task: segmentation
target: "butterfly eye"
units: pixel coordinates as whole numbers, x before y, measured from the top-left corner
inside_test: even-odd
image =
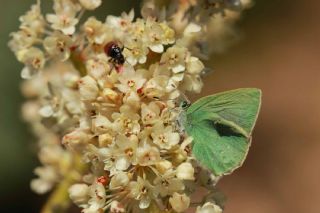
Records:
[[[181,103],[181,107],[184,109],[188,108],[190,105],[191,104],[186,101],[184,101]]]

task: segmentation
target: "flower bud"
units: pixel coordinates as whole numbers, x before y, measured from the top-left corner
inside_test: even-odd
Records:
[[[192,163],[185,162],[187,163],[183,163],[179,165],[176,172],[176,176],[180,179],[185,180],[194,180],[194,169],[192,165],[190,164]]]
[[[102,0],[79,0],[80,4],[86,9],[89,10],[93,10],[97,8],[102,4]]]
[[[98,136],[99,146],[101,147],[105,147],[111,144],[113,139],[113,137],[109,134],[105,133],[107,134],[103,134]]]
[[[118,174],[114,175],[111,179],[109,186],[110,189],[115,189],[119,187],[125,187],[129,182],[129,178],[127,173],[125,172],[119,172]]]
[[[164,161],[161,161],[158,163],[156,165],[157,170],[162,174],[163,174],[169,170],[172,169],[172,164],[171,162],[167,160],[162,160]]]
[[[76,204],[79,205],[84,204],[88,201],[89,197],[89,189],[88,185],[84,184],[74,184],[68,189],[70,199]]]
[[[99,93],[99,89],[97,83],[92,77],[88,76],[84,77],[79,80],[79,87],[80,95],[82,100],[92,101],[96,99],[97,98]]]
[[[99,133],[103,133],[110,129],[112,129],[112,124],[109,120],[109,119],[104,116],[100,115],[98,115],[95,119],[93,123],[94,131]]]
[[[202,207],[197,207],[196,213],[222,213],[222,210],[219,206],[209,202],[205,203]]]
[[[104,88],[103,91],[103,96],[104,96],[111,100],[115,102],[118,100],[119,96],[119,94],[113,90],[109,88]]]
[[[102,60],[96,59],[97,60],[91,59],[86,62],[86,67],[88,71],[88,74],[92,77],[97,80],[101,79],[109,73],[111,69],[110,65],[106,62]]]
[[[80,150],[88,143],[89,139],[89,135],[83,131],[79,130],[76,130],[64,136],[62,142],[65,146],[72,148],[70,149]]]
[[[173,209],[177,212],[183,212],[189,208],[190,202],[190,198],[185,194],[180,194],[175,192],[171,198],[170,197],[169,202]]]

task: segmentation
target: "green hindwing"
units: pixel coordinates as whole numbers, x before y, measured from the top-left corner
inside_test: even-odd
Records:
[[[252,88],[245,88],[224,92],[202,98],[197,101],[187,109],[185,127],[188,134],[193,137],[193,141],[192,152],[195,158],[205,167],[212,171],[215,175],[219,176],[229,174],[242,165],[245,159],[249,149],[251,141],[251,135],[259,112],[261,101],[261,90]]]

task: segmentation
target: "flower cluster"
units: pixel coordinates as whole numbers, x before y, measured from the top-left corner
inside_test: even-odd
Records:
[[[55,187],[59,188],[60,183],[66,179],[70,182],[69,187],[65,192],[84,213],[110,212],[185,212],[189,207],[197,205],[196,213],[222,213],[213,196],[215,190],[214,186],[217,179],[196,163],[190,153],[192,138],[188,137],[178,124],[180,110],[178,102],[185,92],[200,92],[203,85],[201,78],[205,66],[190,48],[196,41],[195,36],[207,29],[199,24],[206,15],[216,13],[213,8],[218,8],[220,14],[227,9],[238,8],[238,1],[200,1],[198,5],[193,1],[173,1],[171,6],[163,10],[162,19],[153,15],[157,12],[149,8],[160,9],[157,5],[158,1],[146,1],[142,9],[143,18],[134,19],[134,12],[124,13],[119,17],[109,15],[104,22],[92,17],[84,20],[82,25],[78,26],[85,10],[93,10],[101,5],[102,0],[53,0],[54,13],[42,15],[40,0],[21,19],[20,31],[11,34],[10,48],[24,65],[21,75],[25,80],[22,87],[24,95],[29,98],[23,108],[24,117],[32,126],[39,140],[39,157],[43,166],[35,169],[38,178],[32,181],[31,186],[37,193],[46,193]],[[180,27],[172,22],[166,21],[168,13],[179,18],[181,12],[173,7],[183,7],[183,11],[189,14],[188,19],[182,21]],[[112,55],[108,54],[110,43],[116,45],[125,59],[125,63],[118,63]],[[207,189],[202,201],[192,201],[191,196],[201,187]]]
[[[235,21],[240,17],[242,11],[250,7],[252,4],[251,0],[173,0],[169,1],[165,0],[144,0],[144,4],[141,11],[143,17],[153,17],[160,21],[164,20],[180,35],[184,34],[179,40],[178,42],[189,49],[192,53],[194,55],[202,59],[207,60],[212,53],[218,53],[223,51],[237,39],[237,34],[235,31],[233,26]]]

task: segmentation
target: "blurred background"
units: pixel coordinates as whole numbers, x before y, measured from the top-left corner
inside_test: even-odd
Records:
[[[316,0],[303,1],[281,0],[256,0],[253,8],[247,11],[236,27],[241,31],[242,39],[222,54],[213,56],[210,65],[216,71],[205,80],[205,87],[201,96],[229,89],[241,87],[257,87],[263,90],[263,101],[262,110],[254,133],[253,144],[248,157],[243,167],[231,175],[226,177],[219,183],[219,188],[228,196],[225,213],[320,213],[320,140],[320,65],[320,2]],[[18,29],[18,17],[28,9],[33,0],[1,0],[0,15],[0,166],[0,212],[16,212],[33,213],[38,212],[45,199],[32,193],[29,188],[29,182],[33,175],[32,170],[38,163],[34,150],[34,139],[30,133],[27,125],[22,122],[20,114],[20,107],[23,101],[19,90],[21,65],[17,63],[15,57],[7,48],[8,34]],[[107,1],[99,11],[100,17],[104,18],[107,14],[119,14],[123,10],[127,11],[133,7],[139,8],[138,1],[122,0],[117,4]]]

